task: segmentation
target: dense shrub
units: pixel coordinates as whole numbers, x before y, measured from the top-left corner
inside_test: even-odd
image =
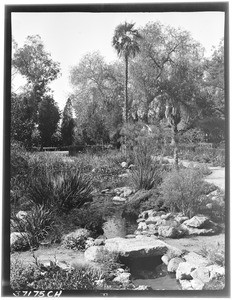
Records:
[[[68,249],[79,250],[84,250],[87,238],[90,236],[90,232],[86,229],[82,228],[80,228],[76,230],[75,231],[63,236],[61,242],[62,246]]]
[[[26,290],[30,289],[37,290],[93,290],[96,288],[95,281],[101,277],[101,273],[97,270],[89,268],[77,269],[72,269],[67,271],[60,268],[55,263],[51,262],[49,267],[44,268],[42,264],[25,266],[19,261],[15,261],[17,262],[11,263],[10,282],[12,290]]]
[[[165,176],[163,182],[161,186],[161,193],[164,204],[171,212],[181,212],[185,215],[191,217],[198,212],[198,207],[200,199],[201,191],[203,185],[203,181],[200,175],[199,177],[199,172],[191,169],[183,169],[178,171],[174,170]]]
[[[144,210],[147,206],[150,207],[150,202],[154,203],[152,205],[151,203],[152,208],[156,206],[157,192],[156,190],[140,190],[129,200],[131,201],[126,202],[123,208],[122,217],[124,217],[129,220],[134,221],[137,219],[140,212]]]

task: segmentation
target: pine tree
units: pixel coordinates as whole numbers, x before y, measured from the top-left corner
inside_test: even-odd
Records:
[[[63,117],[61,127],[61,133],[62,137],[63,145],[68,146],[72,145],[74,140],[74,132],[75,122],[73,116],[73,109],[72,102],[70,98],[69,97],[64,108],[63,113]]]

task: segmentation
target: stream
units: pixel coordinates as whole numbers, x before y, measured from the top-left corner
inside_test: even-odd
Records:
[[[150,287],[154,290],[179,290],[181,289],[175,277],[175,274],[168,273],[166,265],[162,262],[161,257],[153,257],[151,258],[144,258],[138,259],[131,261],[125,260],[124,262],[122,259],[122,263],[128,267],[129,267],[132,278],[132,282],[137,286],[141,285],[145,285]],[[137,228],[137,223],[126,219],[121,216],[121,212],[119,206],[116,213],[113,217],[108,218],[107,222],[103,225],[104,235],[108,238],[120,237],[124,238],[130,234],[134,234],[134,232]]]
[[[129,263],[125,263],[130,269],[132,277],[132,281],[136,286],[141,285],[145,285],[150,287],[154,290],[181,290],[180,286],[175,277],[175,274],[168,273],[166,265],[162,263],[160,258],[155,262],[153,261],[157,259],[153,257],[152,259],[144,260],[139,261],[138,258],[133,264]],[[137,223],[134,223],[129,220],[122,218],[120,207],[118,207],[114,216],[109,218],[103,227],[105,236],[108,238],[121,237],[125,238],[126,235],[130,234],[134,234],[134,232],[137,228]],[[212,183],[219,187],[220,189],[225,190],[225,168],[221,167],[216,167],[208,166],[212,173],[204,178],[205,181]],[[191,162],[187,161],[180,161],[184,166],[188,167]],[[173,160],[168,158],[169,161]]]

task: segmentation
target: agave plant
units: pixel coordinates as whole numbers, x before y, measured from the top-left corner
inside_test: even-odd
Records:
[[[77,170],[70,169],[68,170],[64,170],[62,174],[46,176],[40,176],[36,178],[32,177],[30,182],[29,191],[29,197],[35,204],[39,205],[43,205],[47,208],[52,208],[59,211],[68,212],[72,209],[81,207],[84,203],[92,200],[92,182],[90,178],[82,174],[81,169]]]

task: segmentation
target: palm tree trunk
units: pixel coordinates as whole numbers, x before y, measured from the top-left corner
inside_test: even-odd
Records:
[[[124,112],[124,122],[127,123],[128,119],[128,57],[126,54],[125,59],[125,95]]]

